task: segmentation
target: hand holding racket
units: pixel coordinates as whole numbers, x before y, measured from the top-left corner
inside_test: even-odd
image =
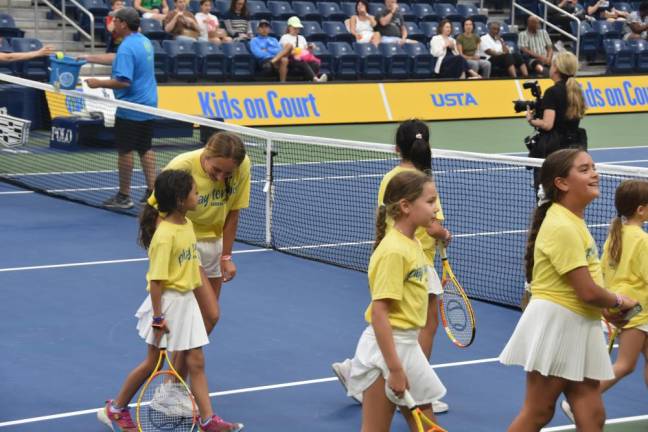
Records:
[[[410,393],[406,390],[404,394],[402,399],[405,404],[405,406],[409,409],[416,424],[418,432],[448,432],[439,426],[425,415],[417,406]]]
[[[457,346],[463,348],[467,347],[474,341],[476,330],[476,325],[474,312],[469,299],[453,272],[448,259],[446,249],[442,247],[441,254],[443,271],[441,280],[444,292],[439,298],[439,304],[443,326],[450,340]]]

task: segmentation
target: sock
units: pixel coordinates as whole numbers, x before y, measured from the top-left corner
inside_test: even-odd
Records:
[[[122,411],[123,409],[123,407],[117,407],[114,402],[111,402],[110,406],[109,408],[112,413],[118,413]]]
[[[203,420],[201,417],[201,426],[206,426],[211,422],[212,418],[211,417],[206,420]]]

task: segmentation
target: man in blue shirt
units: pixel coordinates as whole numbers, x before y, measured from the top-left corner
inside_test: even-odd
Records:
[[[292,48],[289,46],[282,48],[279,42],[276,38],[269,36],[271,28],[270,23],[263,19],[259,21],[257,31],[258,35],[250,41],[250,50],[259,63],[261,69],[265,72],[273,75],[278,72],[280,82],[285,82],[287,77],[288,72],[289,56]]]
[[[157,86],[154,69],[154,50],[150,40],[138,32],[140,21],[139,13],[134,8],[126,7],[114,12],[114,32],[123,39],[116,54],[89,55],[84,57],[88,62],[112,64],[112,77],[108,80],[90,78],[85,81],[90,88],[112,88],[117,99],[154,107],[158,107]],[[116,112],[115,125],[115,141],[118,152],[119,192],[113,197],[104,202],[104,207],[126,209],[133,207],[130,192],[133,167],[133,151],[138,151],[146,180],[147,190],[140,202],[145,202],[153,189],[155,178],[155,157],[152,149],[153,115],[119,107]]]

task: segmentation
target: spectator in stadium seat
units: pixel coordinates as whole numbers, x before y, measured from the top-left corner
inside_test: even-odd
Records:
[[[172,34],[176,40],[184,40],[197,41],[200,34],[199,26],[193,13],[187,10],[187,0],[176,0],[175,5],[175,9],[167,14],[164,20],[164,28],[166,32]]]
[[[169,11],[169,8],[166,0],[134,0],[133,7],[141,14],[143,18],[148,19],[155,19],[161,22],[165,19],[166,16]]]
[[[356,15],[351,16],[349,23],[349,31],[355,38],[357,43],[371,43],[378,47],[381,41],[381,37],[380,33],[374,30],[377,24],[376,20],[373,16],[368,14],[368,2],[365,0],[357,0],[355,5]]]
[[[112,53],[116,52],[118,47],[122,40],[121,38],[117,36],[114,32],[114,26],[113,22],[114,18],[114,13],[125,6],[123,0],[112,0],[111,5],[111,11],[105,19],[106,30],[110,35],[109,42],[107,47],[106,52]]]
[[[123,39],[116,53],[109,53],[93,55],[83,55],[79,57],[91,63],[112,64],[112,79],[103,79],[90,78],[85,81],[90,88],[105,88],[113,90],[117,99],[157,108],[157,86],[154,70],[154,50],[150,40],[139,32],[140,16],[135,8],[125,7],[114,13],[114,32]],[[104,202],[104,206],[110,208],[128,209],[134,206],[130,194],[133,165],[133,150],[138,152],[146,181],[147,190],[139,202],[145,202],[153,189],[156,175],[155,168],[155,157],[152,147],[153,124],[154,116],[138,111],[118,108],[115,115],[115,145],[118,151],[119,190],[116,195]]]
[[[432,38],[430,44],[430,50],[432,55],[437,58],[434,70],[435,74],[444,78],[458,78],[463,79],[469,76],[472,78],[482,78],[479,74],[469,68],[467,60],[459,53],[455,39],[451,37],[452,25],[449,20],[443,19],[439,24],[437,30],[437,35]]]
[[[380,33],[382,43],[397,43],[401,45],[408,43],[416,43],[416,41],[407,38],[408,32],[398,6],[397,0],[385,0],[385,8],[377,18],[377,25],[376,30]]]
[[[299,32],[303,26],[300,20],[296,15],[288,19],[286,33],[281,37],[280,42],[281,46],[285,49],[290,49],[288,70],[291,75],[303,76],[307,81],[320,82],[326,82],[328,78],[326,74],[319,75],[319,71],[320,61],[312,54],[313,48]]]
[[[610,0],[591,0],[587,7],[587,14],[597,20],[603,20],[612,21],[621,20],[625,21],[629,15],[627,12],[618,10],[612,6]]]
[[[211,14],[212,0],[200,0],[200,12],[195,15],[200,31],[199,40],[207,41],[218,44],[231,42],[232,38],[229,37],[224,29],[220,28],[218,19],[215,15]]]
[[[577,10],[578,0],[554,0],[555,5],[567,13],[574,15],[580,19],[583,20],[591,18],[586,14],[584,9]],[[569,17],[551,8],[548,11],[549,21],[556,25],[564,31],[571,34],[571,23],[573,20]]]
[[[504,42],[500,34],[501,26],[499,22],[492,21],[488,25],[489,33],[481,37],[481,49],[483,54],[490,62],[492,67],[505,70],[508,75],[512,77],[517,77],[516,67],[519,68],[520,74],[524,77],[528,77],[528,69],[521,56],[518,54],[511,53],[508,47]]]
[[[292,50],[291,46],[282,47],[277,39],[269,35],[271,28],[270,23],[263,19],[258,22],[257,35],[250,42],[250,50],[259,63],[262,70],[268,75],[274,75],[278,74],[280,82],[285,82],[287,78],[289,61],[289,57]]]
[[[5,62],[24,61],[29,60],[40,57],[48,56],[54,53],[54,49],[51,45],[46,45],[38,50],[27,52],[0,52],[0,62]]]
[[[491,71],[491,65],[489,61],[481,58],[479,47],[481,40],[479,36],[474,33],[474,21],[470,18],[466,18],[463,23],[463,33],[457,37],[457,50],[466,60],[470,69],[481,75],[484,78],[489,78]]]
[[[251,39],[253,36],[249,15],[247,9],[247,0],[232,0],[231,2],[229,11],[222,17],[228,35],[235,41],[243,41]]]
[[[623,36],[625,40],[648,39],[648,1],[644,0],[639,6],[639,11],[633,11],[628,18],[628,26],[630,31]]]
[[[553,45],[549,36],[546,30],[540,28],[540,22],[536,16],[529,16],[527,23],[527,29],[519,34],[518,45],[522,53],[527,56],[527,66],[538,74],[544,74],[545,68],[550,66],[553,55]]]

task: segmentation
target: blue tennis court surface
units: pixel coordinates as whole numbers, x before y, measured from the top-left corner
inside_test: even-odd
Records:
[[[143,358],[146,349],[136,334],[134,313],[145,296],[146,255],[135,243],[137,228],[134,218],[43,196],[0,183],[0,230],[2,237],[0,278],[2,327],[0,371],[0,429],[10,431],[106,431],[96,420],[94,411],[115,395],[127,372]],[[360,429],[361,408],[346,397],[332,375],[329,364],[352,355],[364,325],[363,312],[369,300],[365,274],[239,243],[235,248],[239,276],[223,288],[221,318],[206,349],[207,369],[214,408],[224,418],[245,422],[249,431],[350,431]],[[517,413],[524,396],[524,374],[520,368],[501,366],[495,361],[520,316],[516,310],[475,301],[478,326],[476,343],[464,351],[453,346],[440,329],[431,360],[448,389],[449,413],[439,416],[439,422],[451,431],[503,431]],[[373,231],[357,231],[352,238],[336,226],[315,230],[299,246],[290,242],[290,215],[277,208],[276,237],[286,236],[288,247],[307,247],[331,242],[335,247],[323,247],[341,256],[353,256],[372,239]],[[492,236],[468,236],[474,233],[524,230],[533,198],[519,204],[520,226],[500,226],[502,197],[495,196],[484,212],[494,215],[479,223],[457,220],[453,232],[467,235],[456,239],[454,247],[469,250],[472,241],[493,242],[492,248],[503,248]],[[331,190],[349,184],[350,179],[336,178],[340,165],[330,164],[331,172],[319,170],[315,179],[305,164],[276,171],[275,203],[302,195],[310,183],[329,182]],[[648,397],[641,371],[636,371],[605,395],[608,418],[647,415]],[[648,158],[648,149],[593,150],[596,161],[636,161],[623,164],[641,166]],[[353,183],[374,192],[387,165],[373,162],[357,170]],[[295,212],[327,212],[341,198],[332,194],[311,196],[311,202],[292,203]],[[375,193],[359,199],[352,218],[372,218]],[[489,268],[466,268],[456,269],[460,278],[476,280]],[[452,195],[452,180],[438,176],[440,190]],[[461,184],[462,190],[473,190],[475,198],[486,189],[475,184]],[[486,182],[517,178],[509,172],[498,172]],[[393,430],[408,430],[401,417],[395,416]],[[260,180],[254,186],[253,200],[262,200]],[[568,421],[559,411],[551,425],[564,425]],[[449,203],[446,215],[461,213]],[[497,284],[490,280],[486,288],[497,292]],[[263,228],[252,227],[261,236]],[[502,259],[499,265],[513,265]]]

